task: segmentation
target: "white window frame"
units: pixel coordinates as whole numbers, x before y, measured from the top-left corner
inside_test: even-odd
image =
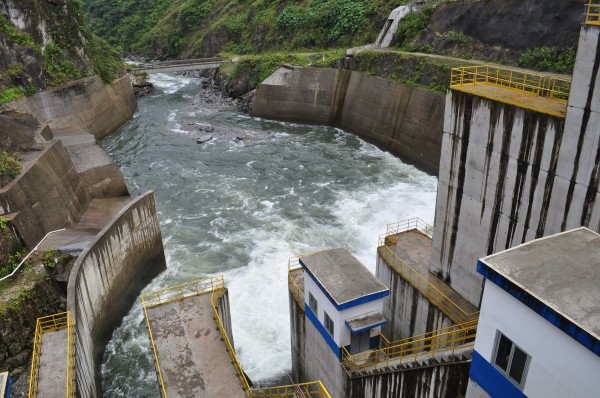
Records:
[[[314,296],[310,291],[309,293],[309,307],[318,317],[318,302]]]
[[[491,362],[494,367],[499,371],[513,384],[522,391],[523,391],[525,384],[531,359],[530,355],[512,340],[507,336],[498,330],[497,329],[495,339],[493,352]],[[517,348],[526,355],[526,360],[521,379],[520,383],[515,380],[510,376],[510,372],[512,364],[515,348]],[[511,344],[510,353],[508,361],[506,370],[502,369],[498,364],[497,366],[496,360],[500,346],[500,340],[503,335]]]
[[[329,315],[324,310],[324,326],[328,333],[333,337],[334,335],[335,326],[333,321]],[[330,330],[329,325],[330,323],[331,328]]]

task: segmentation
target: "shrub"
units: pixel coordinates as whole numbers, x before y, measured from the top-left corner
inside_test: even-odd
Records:
[[[414,51],[415,49],[414,42],[420,35],[423,30],[427,28],[434,8],[426,8],[418,13],[412,12],[408,13],[402,20],[394,37],[397,46],[408,51]]]
[[[532,68],[541,71],[555,71],[561,73],[568,73],[573,71],[575,60],[575,51],[571,47],[560,51],[550,47],[537,47],[532,49],[528,50],[521,54],[519,61],[519,66]]]
[[[0,91],[0,105],[11,101],[24,95],[24,92],[19,88],[8,88],[10,89],[5,89]]]
[[[13,179],[20,174],[21,168],[21,163],[15,154],[4,151],[0,156],[0,175],[4,176],[8,176]]]

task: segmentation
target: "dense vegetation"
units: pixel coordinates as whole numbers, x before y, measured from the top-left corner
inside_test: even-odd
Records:
[[[374,41],[390,11],[406,0],[293,0],[289,1],[253,0],[84,0],[92,30],[122,50],[157,57],[163,56],[176,57],[210,56],[222,51],[240,54],[250,54],[273,50],[286,50],[321,49],[364,44]]]
[[[34,93],[38,90],[60,85],[81,77],[97,74],[106,82],[110,82],[124,70],[120,55],[115,51],[102,39],[92,34],[85,24],[82,4],[77,0],[69,0],[62,4],[40,0],[26,0],[14,3],[15,13],[25,15],[24,29],[19,28],[4,15],[0,13],[0,44],[3,48],[0,64],[0,105],[21,96]]]

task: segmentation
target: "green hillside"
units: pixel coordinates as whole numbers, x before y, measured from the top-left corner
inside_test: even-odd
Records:
[[[341,47],[373,42],[391,10],[405,2],[405,0],[308,0],[302,1],[260,0],[84,0],[91,27],[94,32],[122,50],[157,57],[200,57],[211,56],[221,51],[243,54],[258,53],[267,50],[294,50]]]

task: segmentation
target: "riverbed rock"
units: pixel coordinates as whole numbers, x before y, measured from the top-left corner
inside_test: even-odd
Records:
[[[198,144],[202,144],[207,142],[211,140],[214,137],[211,135],[204,135],[197,138],[197,142]]]

